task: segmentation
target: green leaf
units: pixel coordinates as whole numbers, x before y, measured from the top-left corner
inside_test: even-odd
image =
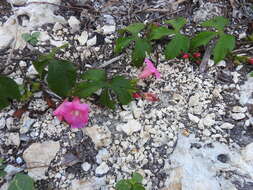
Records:
[[[189,49],[190,42],[189,38],[183,35],[179,34],[178,34],[166,45],[165,50],[165,55],[167,59],[172,59],[176,57],[182,53],[183,52],[187,52]]]
[[[127,183],[127,181],[125,180],[119,180],[121,181],[117,182],[116,186],[116,190],[131,190],[131,184]]]
[[[145,189],[142,184],[134,184],[132,189],[135,190],[145,190]]]
[[[114,109],[115,107],[115,102],[111,100],[109,92],[109,89],[107,88],[103,90],[100,97],[99,102],[103,105],[111,109]]]
[[[27,42],[29,42],[29,41],[32,37],[29,33],[25,33],[20,36]]]
[[[82,73],[82,77],[81,75],[82,79],[94,81],[102,81],[106,80],[106,72],[104,70],[96,69],[91,69],[87,71],[83,74]]]
[[[166,24],[168,24],[172,25],[176,32],[179,32],[180,30],[186,23],[187,22],[185,18],[181,17],[178,17],[178,18],[170,20],[165,21]]]
[[[33,32],[31,36],[35,38],[38,38],[40,36],[40,32]]]
[[[207,31],[203,31],[205,32],[202,32],[198,34],[192,39],[191,40],[191,47],[192,49],[196,48],[200,46],[204,46],[208,44],[210,40],[214,38],[217,34],[216,32]]]
[[[47,55],[43,55],[39,56],[40,57],[36,60],[32,62],[33,65],[36,70],[39,74],[42,79],[43,75],[45,75],[46,72],[45,69],[48,65],[53,59],[52,57],[46,54]]]
[[[214,17],[215,18],[209,20],[202,23],[201,25],[205,27],[213,27],[220,31],[223,31],[225,27],[225,26],[229,24],[229,20],[225,18],[222,16],[218,16]]]
[[[79,97],[85,98],[90,96],[101,88],[103,88],[105,85],[105,83],[100,81],[94,81],[90,82],[83,82],[78,84],[74,91],[74,95],[78,96]]]
[[[54,60],[49,64],[48,71],[48,75],[47,80],[49,88],[54,92],[60,96],[65,97],[70,95],[71,94],[71,90],[75,84],[76,80],[76,70],[74,66],[69,62],[64,60]]]
[[[20,99],[21,95],[19,91],[19,88],[15,81],[10,78],[9,78],[5,76],[1,76],[0,74],[0,109],[1,109],[9,105],[9,101],[13,99]]]
[[[132,174],[132,178],[135,182],[136,183],[142,183],[143,178],[141,174],[135,172],[135,173]]]
[[[132,59],[133,65],[137,67],[141,67],[143,64],[144,60],[146,56],[146,51],[149,54],[150,53],[152,48],[150,44],[145,40],[138,38],[135,43],[135,47],[132,53]]]
[[[0,180],[5,177],[6,173],[7,174],[4,170],[0,169]]]
[[[134,87],[132,85],[131,81],[126,79],[122,76],[117,76],[113,78],[111,82],[111,88],[115,93],[116,94],[119,101],[122,105],[126,105],[132,101],[132,91],[134,91]]]
[[[235,46],[235,37],[231,35],[226,34],[222,34],[224,35],[221,35],[216,44],[213,50],[214,59],[215,63],[217,63],[225,58],[227,54],[233,50]]]
[[[125,48],[129,46],[129,45],[133,39],[133,37],[129,36],[131,37],[119,37],[116,41],[115,48],[114,50],[116,54],[117,52],[117,54],[122,52]]]
[[[250,77],[253,77],[253,71],[249,73]]]
[[[149,40],[150,39],[151,40],[156,40],[161,39],[161,38],[166,36],[169,35],[176,33],[172,30],[170,30],[166,27],[156,27],[154,28],[153,28],[150,34]]]
[[[145,28],[145,24],[141,23],[134,23],[130,25],[123,29],[125,30],[133,34],[133,35],[137,35],[141,30]]]
[[[32,178],[27,175],[21,173],[17,173],[19,174],[16,174],[12,181],[11,181],[9,186],[8,189],[9,190],[35,190],[34,181]]]

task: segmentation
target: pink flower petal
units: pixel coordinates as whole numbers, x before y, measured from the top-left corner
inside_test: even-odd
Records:
[[[146,64],[146,66],[142,72],[139,76],[139,78],[143,79],[146,78],[151,75],[154,74],[156,78],[161,78],[161,76],[159,72],[155,67],[151,61],[149,59],[145,58],[145,60],[144,60]]]
[[[145,67],[143,71],[140,73],[139,77],[140,79],[144,79],[150,76],[151,74],[152,76],[152,71],[147,67]]]
[[[67,123],[71,125],[72,128],[81,128],[85,126],[88,122],[89,105],[85,104],[82,104],[79,99],[80,98],[75,98],[72,102],[68,102],[66,99],[54,112],[54,115],[58,117],[58,119],[62,120],[64,117],[64,119]]]

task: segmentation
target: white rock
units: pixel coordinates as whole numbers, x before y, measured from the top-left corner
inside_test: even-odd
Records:
[[[104,129],[100,128],[97,126],[92,126],[94,127],[89,127],[83,128],[83,132],[89,136],[90,137],[97,148],[99,147],[103,147],[104,145],[104,147],[108,146],[111,142],[111,134],[109,130],[108,129]]]
[[[27,77],[32,78],[34,78],[36,74],[37,76],[38,73],[34,66],[32,65],[28,68],[27,72],[26,76],[27,74]]]
[[[24,80],[23,78],[15,78],[14,80],[18,85],[22,85]]]
[[[211,133],[208,129],[204,129],[203,131],[203,135],[206,136],[210,136],[211,134]]]
[[[226,122],[227,123],[223,123],[220,127],[220,128],[225,129],[230,129],[234,128],[234,125]]]
[[[64,41],[58,41],[50,39],[50,44],[54,46],[58,47],[62,46],[68,42]]]
[[[57,31],[63,29],[63,25],[61,24],[62,23],[56,22],[53,28],[53,31]]]
[[[196,106],[200,104],[199,99],[200,99],[200,95],[198,94],[194,94],[196,95],[191,96],[189,100],[189,106],[194,107],[192,106]]]
[[[188,116],[191,121],[195,123],[198,123],[200,119],[196,116],[192,115],[193,114],[188,113]]]
[[[34,143],[27,148],[24,152],[23,155],[24,161],[25,161],[28,168],[33,168],[28,170],[28,175],[32,177],[33,179],[37,180],[44,179],[46,178],[45,173],[50,163],[54,158],[57,152],[58,152],[60,148],[60,144],[57,140],[57,142],[51,141],[46,141],[48,142],[38,143]],[[46,167],[41,167],[41,165],[46,166]]]
[[[133,116],[133,114],[129,111],[121,111],[119,114],[120,117],[122,121],[126,121],[126,122],[130,120],[134,119]]]
[[[219,67],[226,67],[226,62],[223,60],[217,63],[218,68]]]
[[[243,113],[247,111],[247,107],[235,106],[234,108],[233,106],[232,112],[239,113]]]
[[[10,35],[10,31],[9,31],[6,29],[2,27],[0,27],[0,40],[1,38],[0,43],[0,49],[4,49],[9,47],[13,41],[14,40],[14,36]]]
[[[79,40],[80,45],[85,45],[88,39],[88,32],[87,31],[83,31],[81,35],[78,37],[78,42]]]
[[[10,117],[6,119],[6,126],[10,131],[10,129],[14,128],[14,124],[13,123],[14,121],[12,117]]]
[[[246,117],[244,113],[233,113],[232,116],[233,119],[236,120],[240,120],[245,118]]]
[[[126,124],[122,124],[117,127],[120,129],[128,135],[132,135],[135,132],[137,132],[141,130],[142,129],[142,125],[136,120],[132,119],[133,120],[129,120]]]
[[[42,31],[44,32],[40,32],[39,41],[46,42],[44,41],[49,41],[51,37],[49,35],[47,31]]]
[[[74,33],[80,30],[80,21],[75,17],[73,16],[72,15],[68,21],[68,25],[69,24],[71,28],[71,32]]]
[[[26,62],[21,60],[19,63],[20,67],[26,67],[27,66]]]
[[[8,137],[8,141],[5,143],[9,145],[14,145],[18,147],[19,147],[20,143],[20,140],[19,133],[9,133]]]
[[[17,173],[18,173],[24,169],[20,168],[10,165],[7,165],[4,169],[4,170],[7,174],[7,175],[11,176]]]
[[[107,173],[110,169],[106,163],[104,162],[102,162],[96,169],[95,171],[96,175],[102,175]]]
[[[106,25],[102,27],[103,33],[105,35],[114,33],[116,29],[116,26],[114,25]]]
[[[104,161],[107,161],[109,159],[110,155],[107,149],[104,148],[100,150],[99,151],[96,157],[96,162],[100,164],[101,163]]]
[[[90,47],[96,45],[97,39],[96,34],[95,36],[87,41],[87,46]]]
[[[84,162],[81,166],[84,171],[86,172],[90,170],[91,166],[92,165],[87,162]]]
[[[32,119],[28,117],[25,119],[24,118],[24,123],[23,124],[20,128],[20,133],[23,134],[27,133],[32,125],[35,123],[35,119]]]
[[[6,123],[6,121],[4,117],[0,119],[0,129],[3,129],[5,127]]]
[[[242,156],[245,161],[253,161],[253,143],[251,143],[247,145],[242,151]]]
[[[214,121],[215,115],[213,114],[209,114],[204,118],[203,119],[203,124],[208,127],[210,127],[215,124],[215,119]]]

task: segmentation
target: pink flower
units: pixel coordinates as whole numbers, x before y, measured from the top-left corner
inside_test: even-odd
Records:
[[[145,58],[145,60],[144,60],[146,64],[146,66],[142,72],[141,74],[140,72],[139,78],[142,79],[149,77],[151,75],[155,75],[155,77],[159,79],[160,77],[161,79],[161,75],[160,74],[153,64],[149,59]]]
[[[159,99],[155,94],[151,93],[143,93],[143,98],[149,101],[155,102],[160,100]]]
[[[88,123],[88,119],[89,105],[80,103],[80,102],[79,98],[73,98],[75,99],[71,102],[69,102],[66,100],[52,113],[60,120],[64,120],[71,125],[72,128],[82,128]]]

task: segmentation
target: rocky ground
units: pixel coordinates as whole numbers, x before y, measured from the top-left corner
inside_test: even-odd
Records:
[[[0,182],[1,190],[7,189],[9,180],[13,174],[23,170],[34,179],[39,190],[63,189],[76,190],[113,190],[116,182],[130,176],[132,172],[140,172],[144,177],[144,184],[147,190],[253,190],[253,78],[247,75],[253,67],[245,64],[236,66],[229,60],[223,61],[216,65],[209,59],[207,73],[201,74],[196,64],[181,60],[166,61],[162,55],[152,55],[152,59],[161,73],[161,79],[150,79],[138,83],[143,89],[158,95],[160,101],[154,102],[139,99],[132,102],[127,106],[119,107],[113,111],[95,105],[96,97],[83,100],[91,105],[90,120],[88,126],[83,129],[72,129],[65,123],[54,117],[47,101],[49,96],[52,101],[58,104],[62,100],[47,92],[37,92],[31,100],[25,104],[16,102],[0,112],[0,153],[7,163],[7,177]],[[232,22],[228,29],[241,43],[247,32],[252,31],[253,12],[248,8],[251,4],[243,0],[233,1],[197,0],[192,1],[156,0],[89,1],[29,0],[8,0],[13,4],[4,1],[0,2],[0,40],[0,72],[10,76],[19,84],[23,84],[24,79],[33,80],[37,73],[31,63],[39,53],[49,52],[53,47],[59,47],[67,42],[71,45],[57,56],[71,60],[81,70],[98,67],[115,57],[113,51],[114,41],[117,36],[117,30],[134,22],[160,22],[166,19],[182,16],[186,17],[190,23],[183,32],[190,34],[198,31],[197,23],[217,15],[228,17]],[[109,74],[118,73],[126,76],[137,77],[140,70],[130,66],[130,53],[128,51],[115,62],[105,67]],[[33,47],[21,39],[21,34],[30,31],[40,31],[39,45]],[[235,51],[248,56],[253,55],[250,45],[240,45]],[[21,108],[25,111],[22,115],[15,112]],[[50,4],[31,2],[50,2]]]

